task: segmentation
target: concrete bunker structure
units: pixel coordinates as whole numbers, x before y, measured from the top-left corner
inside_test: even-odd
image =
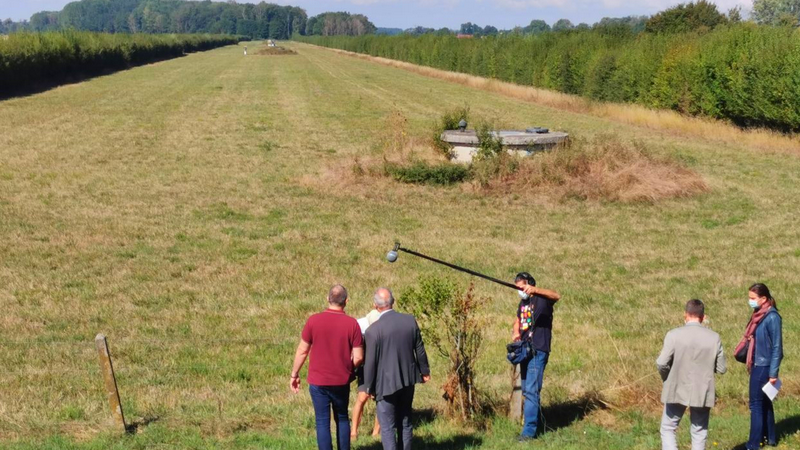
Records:
[[[493,136],[501,140],[504,148],[510,153],[523,157],[534,153],[551,149],[568,141],[569,137],[567,133],[548,130],[544,128],[532,127],[525,130],[500,130],[492,132]],[[470,163],[478,150],[479,144],[479,138],[476,130],[466,130],[467,123],[462,119],[459,130],[447,130],[441,135],[441,139],[452,146],[454,156],[453,160],[462,163]]]

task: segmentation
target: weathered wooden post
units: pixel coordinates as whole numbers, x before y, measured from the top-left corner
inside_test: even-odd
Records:
[[[101,371],[104,377],[105,389],[114,422],[121,432],[126,432],[127,430],[122,407],[115,376],[106,336],[101,333],[96,336],[95,341],[96,347],[98,351]]]
[[[514,365],[512,371],[512,390],[509,407],[509,417],[511,420],[518,421],[522,418],[523,404],[521,377],[520,365]]]

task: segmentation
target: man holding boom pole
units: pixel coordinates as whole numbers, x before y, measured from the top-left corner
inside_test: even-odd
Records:
[[[512,339],[516,341],[523,340],[528,342],[532,351],[531,356],[520,364],[524,402],[524,426],[518,441],[524,442],[535,438],[539,424],[540,402],[540,394],[543,382],[543,374],[548,361],[551,348],[551,341],[553,317],[553,306],[560,298],[560,294],[554,291],[537,287],[535,279],[528,272],[520,272],[515,278],[515,283],[521,300],[518,307],[516,320],[514,321]]]

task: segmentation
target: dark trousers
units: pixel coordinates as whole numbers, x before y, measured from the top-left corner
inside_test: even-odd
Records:
[[[350,450],[350,425],[348,411],[350,384],[342,386],[322,386],[310,385],[309,389],[312,402],[315,412],[317,442],[319,450],[332,450],[331,422],[331,408],[336,420],[336,426],[337,446],[338,450]]]
[[[758,450],[763,441],[773,445],[777,444],[773,404],[762,390],[763,386],[769,382],[769,366],[754,366],[750,375],[749,390],[749,404],[751,415],[751,422],[749,439],[747,445],[747,449],[752,450]]]
[[[384,450],[394,450],[401,448],[404,450],[410,450],[413,432],[411,420],[413,399],[415,390],[413,385],[402,389],[388,396],[384,396],[382,400],[377,402],[377,415],[379,423],[381,427],[381,439]]]

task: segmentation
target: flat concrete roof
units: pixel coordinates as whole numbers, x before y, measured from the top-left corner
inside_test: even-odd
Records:
[[[510,146],[525,146],[555,144],[565,142],[569,136],[567,133],[559,132],[537,133],[529,132],[522,130],[502,130],[492,132],[493,136],[502,138],[503,145]],[[464,131],[456,130],[447,130],[441,136],[442,140],[451,144],[470,145],[478,145],[479,142],[476,130],[468,130]]]

